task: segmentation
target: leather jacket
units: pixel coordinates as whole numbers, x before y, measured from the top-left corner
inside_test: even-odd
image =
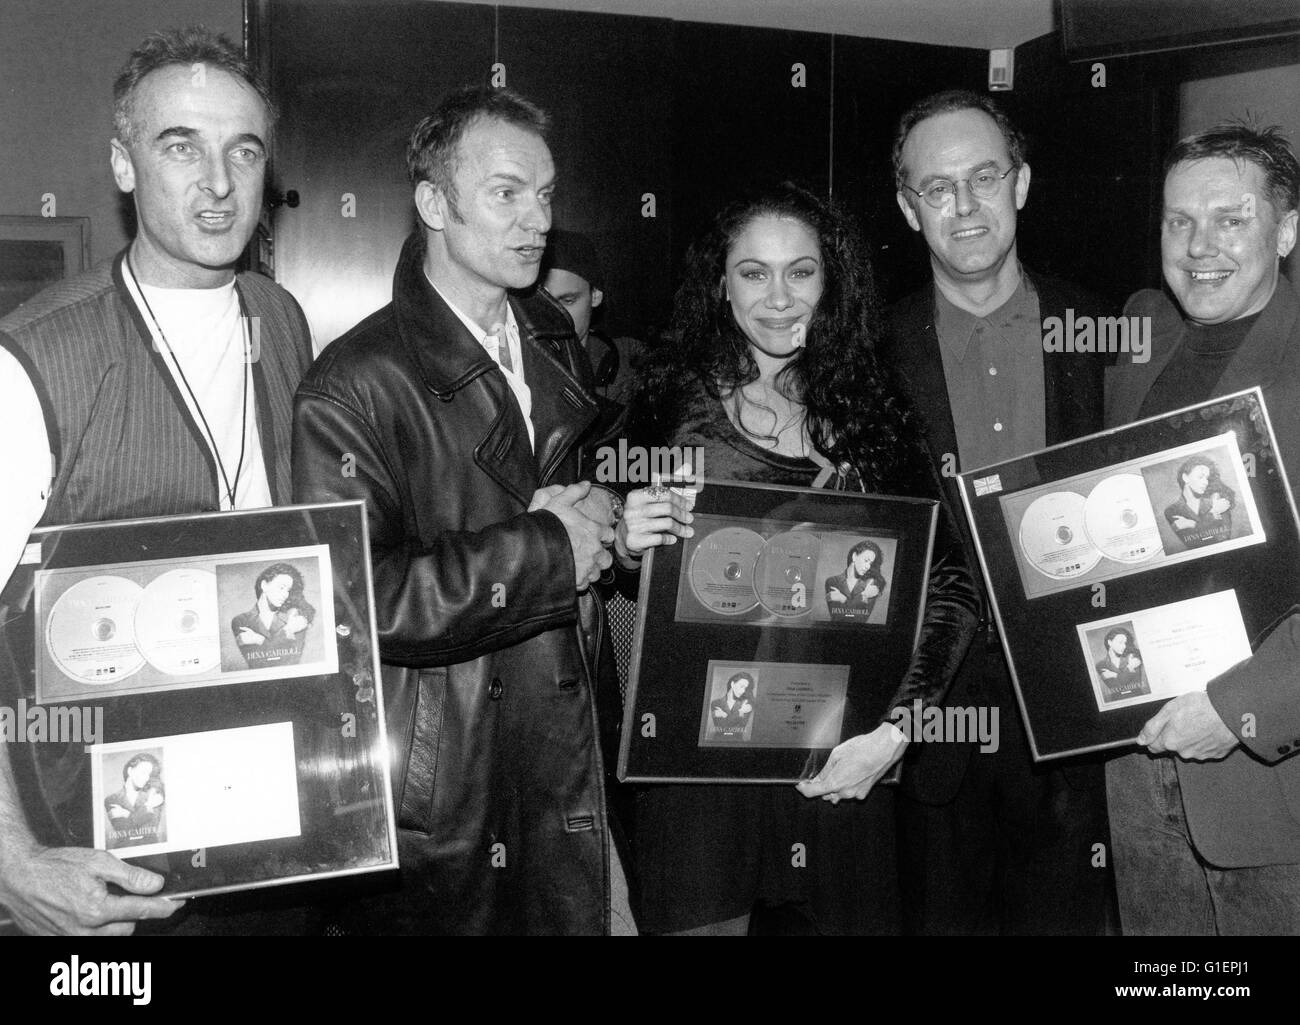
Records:
[[[394,279],[393,301],[327,347],[296,394],[293,449],[294,494],[299,503],[363,498],[366,504],[387,725],[399,830],[400,890],[354,902],[342,924],[358,931],[442,933],[603,933],[608,919],[609,853],[595,707],[598,665],[606,663],[604,616],[594,591],[576,594],[570,542],[563,524],[551,512],[526,512],[536,488],[578,480],[580,450],[600,413],[589,368],[564,309],[540,289],[509,300],[520,328],[525,378],[531,391],[536,452],[504,374],[429,283],[423,271],[424,239],[418,230],[404,245]]]

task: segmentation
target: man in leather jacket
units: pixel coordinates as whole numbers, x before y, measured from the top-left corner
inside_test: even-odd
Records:
[[[600,412],[590,369],[563,308],[535,286],[550,220],[554,167],[544,139],[548,117],[509,90],[464,89],[450,95],[413,132],[406,156],[420,225],[404,246],[394,277],[393,301],[328,347],[301,386],[296,400],[293,461],[296,499],[306,502],[361,498],[366,502],[399,834],[400,878],[387,891],[358,897],[341,910],[341,926],[350,931],[418,933],[602,933],[611,929],[611,887],[619,893],[622,870],[609,840],[594,695],[600,671],[612,672],[603,613],[588,586],[610,565],[611,527],[583,513],[589,485],[577,481],[579,454]],[[630,917],[615,910],[613,931],[630,928]]]

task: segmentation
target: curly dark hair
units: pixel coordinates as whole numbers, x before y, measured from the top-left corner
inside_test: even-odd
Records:
[[[682,374],[697,376],[710,396],[722,400],[759,377],[759,370],[722,288],[728,251],[751,222],[762,216],[792,218],[806,225],[819,240],[825,285],[809,326],[805,344],[777,375],[776,387],[805,407],[809,437],[816,450],[837,466],[851,466],[878,486],[910,479],[915,442],[910,412],[874,353],[881,323],[866,242],[852,219],[835,205],[787,181],[733,202],[721,211],[706,234],[688,249],[669,336],[647,363],[635,405],[653,405],[658,423],[676,423],[674,400],[683,399]]]
[[[316,610],[304,597],[305,584],[301,572],[291,564],[279,563],[269,566],[260,573],[254,583],[254,593],[257,598],[261,599],[263,585],[282,575],[290,577],[292,587],[280,608],[282,610],[296,609],[309,623],[314,621]]]
[[[869,539],[865,539],[855,544],[849,551],[846,557],[846,573],[856,556],[865,551],[872,551],[873,559],[870,569],[879,572],[883,572],[883,553],[879,545]]]

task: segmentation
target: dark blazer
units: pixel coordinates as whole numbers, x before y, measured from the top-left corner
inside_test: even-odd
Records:
[[[956,473],[971,468],[960,466],[956,433],[935,325],[934,286],[930,284],[890,308],[882,357],[899,377],[901,386],[922,418],[925,437],[938,466],[956,465]],[[1044,384],[1047,444],[1051,446],[1101,429],[1102,401],[1102,374],[1106,357],[1098,354],[1044,353]],[[975,744],[914,744],[903,778],[903,790],[915,799],[934,804],[948,803],[956,794]],[[982,634],[972,645],[945,703],[958,708],[994,702],[1001,707],[1000,722],[1018,714],[1001,650],[984,642]],[[1114,312],[1099,298],[1067,282],[1025,271],[1038,295],[1041,317],[1064,317],[1068,308],[1077,315],[1106,316]],[[979,566],[967,520],[959,512],[958,521],[970,566]],[[956,477],[944,469],[943,485],[953,509],[962,510]],[[1099,776],[1088,785],[1101,785]]]
[[[1293,610],[1257,649],[1255,655],[1210,683],[1207,690],[1216,711],[1242,743],[1225,759],[1215,762],[1176,761],[1188,825],[1197,851],[1213,865],[1229,868],[1300,862],[1300,758],[1293,757],[1300,746],[1300,615]],[[1293,494],[1300,483],[1300,301],[1287,279],[1280,278],[1275,293],[1227,366],[1213,394],[1217,397],[1260,385]],[[1147,289],[1131,297],[1124,315],[1152,317],[1152,356],[1147,364],[1124,363],[1109,369],[1106,376],[1106,420],[1109,427],[1135,421],[1145,396],[1180,345],[1184,323],[1176,306],[1162,292]],[[1255,728],[1253,737],[1241,733],[1247,714]]]
[[[531,391],[535,449],[530,447],[526,423],[499,367],[430,285],[423,271],[424,237],[417,232],[406,242],[394,276],[393,301],[326,348],[296,394],[293,440],[294,495],[302,503],[362,499],[366,504],[401,861],[401,890],[355,905],[346,924],[360,931],[411,933],[604,933],[609,905],[609,858],[594,693],[603,668],[615,688],[603,616],[592,592],[576,595],[571,547],[565,527],[552,513],[527,511],[536,488],[576,481],[581,447],[599,412],[589,361],[578,345],[567,313],[542,290],[509,300],[520,328],[525,375]]]

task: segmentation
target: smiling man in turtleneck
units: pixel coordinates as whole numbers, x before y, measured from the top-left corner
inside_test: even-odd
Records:
[[[1123,930],[1131,934],[1295,934],[1300,928],[1300,760],[1289,756],[1300,749],[1300,616],[1292,615],[1245,661],[1210,683],[1207,689],[1170,700],[1143,728],[1137,740],[1148,750],[1115,759],[1106,768],[1112,839]],[[1278,131],[1228,123],[1183,139],[1166,159],[1161,254],[1164,277],[1174,300],[1153,289],[1132,296],[1125,314],[1152,318],[1151,362],[1118,366],[1106,372],[1107,425],[1122,424],[1260,385],[1292,487],[1300,477],[1300,300],[1279,267],[1296,242],[1300,162]]]

